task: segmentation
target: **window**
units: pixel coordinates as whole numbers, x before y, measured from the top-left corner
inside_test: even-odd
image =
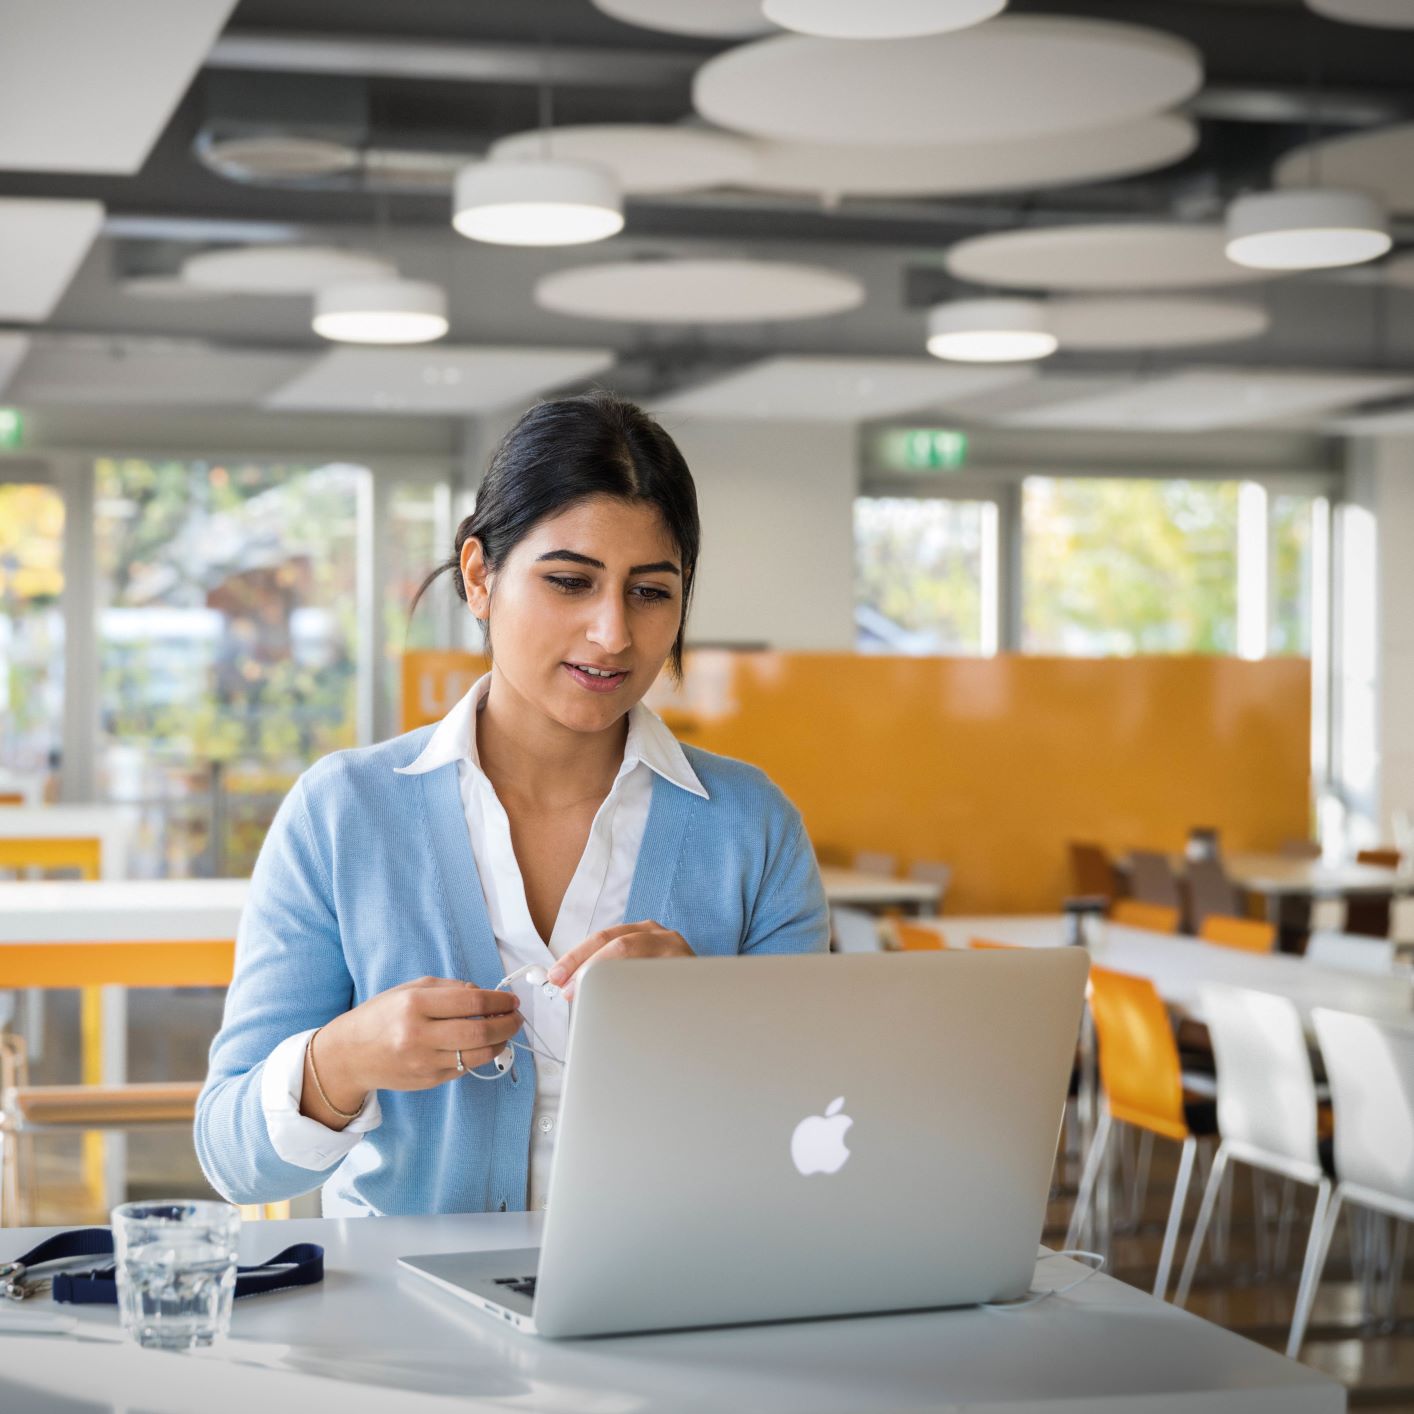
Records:
[[[893,497],[858,497],[854,503],[856,646],[862,652],[978,655],[997,651],[997,507],[989,501]]]
[[[1269,496],[1270,536],[1268,586],[1269,604],[1268,653],[1311,656],[1313,648],[1313,626],[1318,588],[1316,583],[1324,558],[1320,550],[1328,534],[1329,505],[1325,498],[1279,493]]]
[[[1231,653],[1236,650],[1239,483],[1177,479],[1073,478],[1032,477],[1025,480],[1022,497],[1023,573],[1022,646],[1028,652],[1083,655],[1204,652]]]
[[[49,485],[0,483],[0,794],[16,783],[5,780],[5,772],[29,782],[41,781],[56,769],[62,744],[64,628],[59,598],[63,589],[63,543],[65,511],[62,495]]]
[[[95,466],[100,731],[98,765],[100,794],[144,806],[137,870],[154,874],[246,874],[282,795],[305,764],[356,741],[357,519],[369,472],[348,464],[305,466],[265,462],[102,459]]]

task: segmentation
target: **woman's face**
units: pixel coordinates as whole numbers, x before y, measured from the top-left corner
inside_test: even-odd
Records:
[[[470,608],[479,619],[490,615],[495,671],[517,696],[569,729],[585,732],[603,731],[624,716],[654,683],[677,637],[681,617],[683,568],[680,554],[656,507],[597,495],[535,525],[495,572],[486,572],[479,541],[467,539],[460,559]]]

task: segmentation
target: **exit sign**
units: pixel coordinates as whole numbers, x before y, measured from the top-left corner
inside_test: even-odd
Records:
[[[886,469],[897,471],[957,470],[966,464],[968,449],[968,435],[962,431],[944,428],[890,429],[881,435],[878,448],[878,460]]]
[[[0,448],[16,448],[22,444],[24,429],[22,416],[17,410],[9,408],[0,408]]]

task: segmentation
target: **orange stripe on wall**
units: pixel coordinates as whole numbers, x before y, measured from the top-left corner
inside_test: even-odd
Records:
[[[703,650],[689,655],[685,685],[676,692],[665,677],[648,698],[684,741],[759,764],[800,807],[818,851],[846,859],[860,848],[950,863],[954,869],[948,912],[1052,911],[1067,892],[1065,841],[1093,840],[1116,852],[1135,847],[1180,850],[1190,825],[1216,825],[1228,851],[1263,851],[1308,834],[1310,682],[1307,661],[1285,657],[1257,662],[1211,656],[1081,659],[1004,655],[989,660],[808,653],[735,653]],[[480,656],[441,654],[439,669],[456,662],[466,684],[481,667]],[[440,700],[428,686],[423,700]]]
[[[149,987],[227,986],[233,974],[235,942],[203,941],[165,941],[161,942],[106,942],[102,943],[8,944],[0,947],[0,988],[38,987],[53,988],[110,985]]]

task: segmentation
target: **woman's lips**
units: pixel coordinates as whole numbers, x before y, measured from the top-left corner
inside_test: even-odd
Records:
[[[610,677],[601,677],[588,673],[571,663],[564,663],[563,665],[571,677],[589,692],[606,693],[614,691],[623,683],[628,675],[627,671],[619,672]]]

